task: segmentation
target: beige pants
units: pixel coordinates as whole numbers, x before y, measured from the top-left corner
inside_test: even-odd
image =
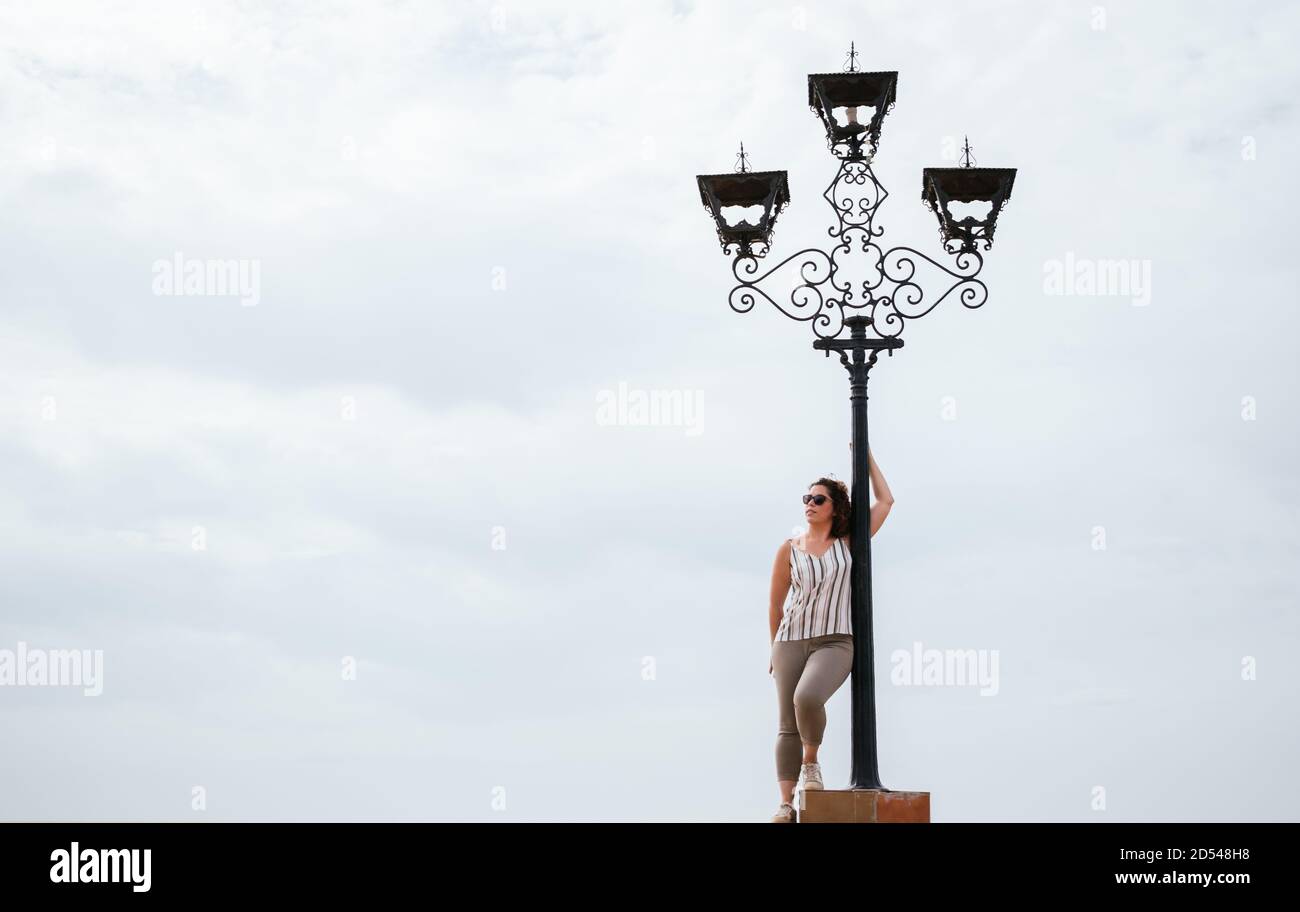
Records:
[[[832,634],[809,638],[772,642],[771,662],[778,695],[779,725],[775,754],[778,780],[798,780],[803,757],[801,742],[816,745],[821,743],[826,723],[825,704],[851,673],[854,643],[852,634]]]

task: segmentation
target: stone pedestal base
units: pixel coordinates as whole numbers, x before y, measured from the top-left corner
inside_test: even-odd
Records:
[[[910,791],[882,791],[878,789],[816,790],[807,791],[800,789],[797,795],[797,823],[930,823],[930,793]]]

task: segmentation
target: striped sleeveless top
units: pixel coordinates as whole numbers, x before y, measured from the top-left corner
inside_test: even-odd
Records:
[[[784,613],[775,637],[777,641],[796,640],[837,633],[852,634],[850,610],[851,600],[850,580],[851,556],[845,538],[837,538],[821,557],[800,550],[791,539],[791,586]]]

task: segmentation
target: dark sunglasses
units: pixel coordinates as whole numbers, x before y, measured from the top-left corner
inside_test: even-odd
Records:
[[[829,498],[825,495],[820,494],[814,495],[808,494],[804,494],[801,501],[806,505],[813,502],[817,507],[823,505]]]

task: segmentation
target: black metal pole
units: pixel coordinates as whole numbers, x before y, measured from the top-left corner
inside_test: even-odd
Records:
[[[850,375],[853,450],[851,492],[851,619],[854,638],[854,653],[851,682],[852,755],[850,788],[888,790],[880,783],[877,752],[874,672],[873,617],[870,550],[870,490],[867,387],[870,368],[874,365],[880,351],[903,347],[900,339],[866,339],[866,330],[871,320],[863,315],[844,320],[850,331],[850,339],[817,340],[813,347],[823,351],[837,350]]]
[[[869,524],[868,399],[867,388],[869,368],[863,360],[863,352],[856,351],[850,373],[850,396],[852,413],[851,556],[851,616],[854,635],[854,654],[851,687],[852,748],[851,789],[882,789],[878,772],[874,675],[873,623]]]

